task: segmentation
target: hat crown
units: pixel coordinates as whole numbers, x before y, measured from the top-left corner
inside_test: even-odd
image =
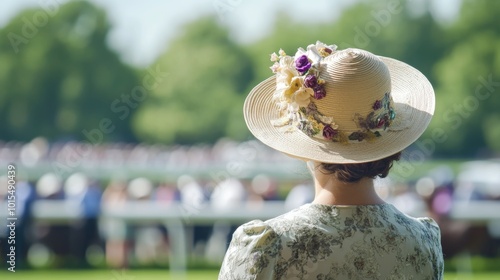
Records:
[[[386,65],[376,56],[366,51],[358,49],[345,49],[328,56],[320,67],[320,78],[325,79],[325,84],[326,96],[320,100],[316,100],[315,103],[319,111],[325,115],[333,118],[335,122],[342,130],[349,131],[355,131],[359,129],[358,125],[354,118],[357,113],[363,116],[368,115],[373,109],[373,104],[378,100],[382,100],[385,94],[391,92],[391,80],[390,73]]]

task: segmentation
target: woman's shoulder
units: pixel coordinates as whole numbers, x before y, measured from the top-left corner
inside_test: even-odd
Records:
[[[264,221],[260,220],[253,220],[242,225],[237,228],[233,235],[231,243],[232,247],[244,248],[250,253],[254,252],[271,251],[278,251],[281,243],[280,235],[270,224]]]
[[[435,229],[439,229],[439,225],[437,223],[433,218],[429,217],[416,217],[418,218],[414,218],[423,225],[429,228]]]
[[[267,222],[260,220],[253,220],[238,227],[234,234],[235,237],[246,238],[253,238],[274,237],[276,234],[273,228]]]
[[[440,241],[441,235],[440,227],[439,226],[435,220],[429,217],[420,217],[415,219],[421,224],[424,229],[423,231],[425,237],[431,239],[435,240]]]
[[[274,229],[270,225],[263,221],[259,220],[253,220],[238,227],[234,234],[230,245],[226,253],[218,279],[263,279],[267,275],[272,275],[273,263],[274,259],[278,256],[281,249],[281,242],[280,238]],[[258,275],[263,278],[254,278]]]
[[[440,228],[438,224],[435,220],[430,217],[416,217],[410,216],[396,209],[396,207],[393,207],[395,213],[394,215],[396,224],[403,228],[405,228],[410,232],[429,238],[436,239],[440,239]]]
[[[264,244],[275,241],[279,238],[286,238],[291,232],[295,231],[300,227],[307,227],[310,223],[311,218],[306,215],[302,215],[304,211],[302,207],[293,210],[271,219],[265,221],[259,220],[253,220],[238,227],[233,236],[233,238],[246,239],[260,239],[262,244]]]

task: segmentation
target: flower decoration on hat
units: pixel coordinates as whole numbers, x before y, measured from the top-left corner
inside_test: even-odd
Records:
[[[282,108],[286,107],[294,112],[298,112],[300,107],[307,107],[312,100],[317,99],[322,99],[327,94],[323,86],[325,81],[319,78],[319,70],[320,64],[323,58],[335,52],[337,47],[334,45],[328,46],[318,41],[315,45],[309,45],[306,50],[299,48],[294,57],[288,56],[281,48],[278,54],[275,53],[271,54],[271,60],[275,64],[269,68],[277,75],[277,86],[274,98]]]
[[[395,118],[396,114],[391,104],[391,100],[390,93],[386,92],[381,100],[377,100],[374,102],[372,107],[373,111],[371,112],[365,117],[359,114],[355,114],[354,120],[358,126],[362,130],[353,132],[348,136],[349,140],[357,141],[370,140],[381,136],[380,131],[386,130],[390,125]]]
[[[271,61],[275,63],[269,68],[276,74],[276,89],[273,95],[273,99],[277,104],[282,114],[280,118],[271,122],[275,127],[282,127],[287,131],[300,130],[309,136],[329,141],[345,143],[350,142],[359,142],[365,140],[369,141],[381,136],[380,131],[385,130],[396,116],[392,107],[390,93],[386,93],[382,99],[374,101],[371,112],[364,117],[358,114],[353,115],[353,120],[359,129],[355,131],[341,131],[332,117],[323,115],[317,108],[315,102],[324,98],[327,94],[324,86],[326,81],[320,78],[320,69],[323,59],[337,52],[337,45],[327,45],[319,41],[314,44],[309,45],[306,50],[299,48],[294,57],[287,55],[282,49],[277,53],[271,54]]]

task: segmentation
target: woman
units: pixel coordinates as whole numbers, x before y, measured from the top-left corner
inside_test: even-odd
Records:
[[[251,132],[265,144],[288,155],[306,161],[314,180],[316,197],[313,202],[276,218],[266,221],[252,221],[239,227],[234,235],[221,268],[219,279],[443,279],[443,264],[439,227],[432,219],[409,217],[383,201],[374,190],[373,181],[376,177],[386,177],[394,161],[399,159],[402,150],[415,141],[424,131],[431,119],[434,109],[434,92],[429,82],[419,71],[404,63],[393,59],[376,56],[366,51],[357,49],[336,50],[336,46],[318,42],[305,50],[300,48],[293,58],[282,51],[271,55],[273,76],[256,86],[247,97],[244,107],[245,120]]]

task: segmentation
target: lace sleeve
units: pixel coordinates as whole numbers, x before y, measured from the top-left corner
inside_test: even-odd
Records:
[[[434,279],[444,279],[444,262],[441,244],[441,234],[439,226],[432,218],[418,218],[426,227],[429,234],[426,237],[427,241],[433,249],[431,252],[431,256],[433,267],[435,273],[434,275]]]
[[[219,280],[240,279],[273,279],[274,269],[277,257],[281,249],[281,242],[279,237],[273,229],[264,222],[255,220],[239,227],[234,234],[230,245],[226,253],[218,278]]]

